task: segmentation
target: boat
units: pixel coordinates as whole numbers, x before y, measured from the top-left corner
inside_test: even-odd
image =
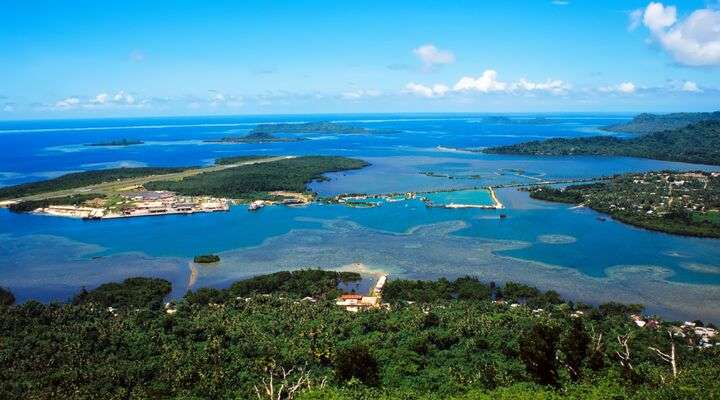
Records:
[[[251,202],[247,209],[250,211],[255,211],[265,206],[264,201],[260,200],[256,200],[256,201]]]

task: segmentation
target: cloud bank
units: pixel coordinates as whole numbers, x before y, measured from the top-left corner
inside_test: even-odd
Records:
[[[720,10],[710,8],[700,9],[693,12],[683,20],[678,19],[676,6],[666,6],[659,2],[650,2],[644,10],[637,10],[631,13],[630,29],[638,27],[641,19],[643,25],[650,31],[653,40],[678,63],[689,66],[720,66]]]

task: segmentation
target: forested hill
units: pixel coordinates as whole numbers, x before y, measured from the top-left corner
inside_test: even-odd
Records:
[[[471,278],[431,281],[389,280],[384,289],[387,306],[353,314],[335,304],[338,282],[359,279],[356,274],[308,270],[273,274],[238,282],[227,289],[200,289],[167,306],[161,301],[170,288],[169,283],[158,279],[136,278],[82,292],[69,304],[13,303],[12,295],[0,290],[0,349],[0,399],[125,399],[129,398],[236,399],[489,399],[713,399],[720,390],[719,348],[714,338],[704,343],[696,332],[706,328],[680,328],[648,317],[642,327],[628,317],[643,308],[612,303],[595,307],[563,301],[557,294],[514,283],[496,286]],[[669,354],[674,343],[677,375],[659,352]]]
[[[630,122],[605,127],[601,129],[610,131],[643,134],[658,132],[686,127],[691,124],[695,124],[704,121],[720,121],[720,111],[709,113],[679,113],[663,114],[659,115],[646,113],[640,114],[633,118]]]
[[[552,156],[583,155],[626,156],[671,161],[716,165],[720,165],[720,120],[699,122],[683,128],[648,134],[628,139],[622,139],[614,137],[602,136],[569,139],[561,138],[527,142],[513,145],[484,149],[486,153]]]

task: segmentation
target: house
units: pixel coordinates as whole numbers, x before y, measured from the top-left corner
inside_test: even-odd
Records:
[[[339,297],[336,302],[336,305],[343,307],[348,311],[353,312],[357,312],[365,309],[377,307],[379,306],[379,298],[374,296],[364,296],[357,294],[352,293],[348,294],[344,294]]]

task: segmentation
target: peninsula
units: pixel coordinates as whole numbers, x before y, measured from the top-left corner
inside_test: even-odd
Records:
[[[343,157],[325,156],[282,157],[240,156],[217,159],[216,165],[210,167],[166,168],[120,168],[111,170],[91,171],[69,174],[50,180],[0,188],[0,199],[3,205],[17,212],[38,211],[46,214],[93,219],[222,211],[227,211],[231,202],[248,202],[259,200],[270,203],[278,202],[286,204],[308,203],[316,197],[305,186],[311,181],[327,179],[323,174],[331,172],[362,168],[369,164],[361,160]]]
[[[706,237],[720,237],[720,173],[694,172],[677,172],[661,171],[620,175],[599,183],[575,185],[560,189],[548,187],[535,187],[528,189],[532,198],[550,201],[584,205],[597,211],[608,214],[616,220],[647,229],[682,235]]]
[[[512,145],[483,149],[484,153],[550,156],[590,155],[611,156],[623,156],[702,164],[720,165],[720,120],[699,122],[682,128],[643,135],[632,138],[625,139],[609,136],[597,136],[567,139],[563,138],[557,138],[540,141],[533,141]]]

